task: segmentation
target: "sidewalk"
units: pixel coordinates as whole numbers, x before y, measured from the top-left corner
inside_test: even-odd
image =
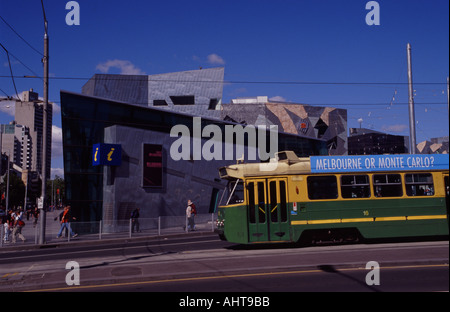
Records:
[[[101,222],[77,222],[71,223],[71,229],[79,235],[76,237],[68,237],[63,230],[62,238],[56,238],[61,226],[59,219],[59,215],[63,210],[58,210],[46,213],[45,245],[38,245],[39,239],[40,221],[34,226],[32,217],[27,221],[25,215],[23,219],[25,225],[22,229],[22,233],[26,239],[25,243],[17,236],[15,245],[12,242],[12,232],[9,236],[9,241],[4,243],[4,229],[2,225],[1,232],[0,252],[3,250],[19,249],[25,247],[42,247],[63,244],[77,244],[91,242],[93,243],[102,241],[138,239],[147,239],[150,237],[158,237],[166,235],[182,235],[188,233],[186,230],[186,218],[183,216],[168,216],[156,218],[139,218],[139,232],[135,231],[131,232],[131,224],[130,220],[121,220],[117,221],[113,224]],[[196,227],[196,231],[191,233],[210,233],[214,232],[215,226],[214,224],[217,216],[213,214],[198,214],[195,219]]]

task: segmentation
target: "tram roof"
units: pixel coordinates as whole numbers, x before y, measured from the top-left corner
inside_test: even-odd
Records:
[[[269,163],[250,163],[230,165],[219,169],[220,177],[224,179],[234,179],[238,178],[263,176],[304,174],[315,173],[343,173],[356,172],[423,171],[432,171],[441,170],[448,171],[449,167],[449,154],[410,155],[412,154],[387,155],[371,155],[349,156],[315,156],[300,158],[292,151],[283,151],[275,154],[275,158],[271,159]]]
[[[262,176],[296,174],[300,174],[311,173],[310,157],[300,158],[292,151],[283,151],[275,154],[277,156],[266,163],[249,163],[230,165],[219,169],[219,174],[222,179],[231,179],[258,176]]]

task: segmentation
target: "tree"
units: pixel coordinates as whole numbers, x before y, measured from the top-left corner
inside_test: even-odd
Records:
[[[56,175],[54,179],[53,180],[49,180],[47,181],[46,192],[46,201],[50,206],[52,203],[52,191],[53,193],[53,202],[54,202],[56,206],[57,204],[65,202],[65,184],[64,179]]]
[[[16,208],[20,206],[24,207],[25,185],[21,179],[21,178],[17,176],[14,172],[11,172],[9,178],[9,208]],[[4,182],[0,186],[0,192],[2,195],[2,206],[6,208],[7,188],[7,177],[5,174],[4,178]]]

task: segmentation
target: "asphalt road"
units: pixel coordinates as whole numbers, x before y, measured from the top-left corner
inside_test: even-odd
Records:
[[[449,253],[449,241],[411,242],[393,242],[389,243],[321,246],[299,248],[291,245],[257,246],[240,246],[221,241],[215,235],[203,234],[138,241],[127,241],[111,244],[62,247],[5,252],[0,251],[0,291],[10,291],[117,292],[164,292],[177,293],[177,297],[171,304],[180,303],[182,292],[194,293],[198,296],[205,292],[267,294],[275,292],[342,292],[449,291],[448,261]],[[379,266],[366,268],[367,262],[375,261]],[[369,285],[365,282],[368,275],[370,284],[378,279],[380,285]],[[76,263],[78,267],[70,266],[66,268],[67,263]],[[79,281],[79,285],[67,285],[67,277],[69,284]],[[223,303],[224,298],[220,297],[217,302]]]

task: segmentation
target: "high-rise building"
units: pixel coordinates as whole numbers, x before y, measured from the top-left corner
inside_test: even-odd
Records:
[[[31,90],[23,92],[23,101],[16,101],[15,106],[15,119],[16,129],[20,125],[22,133],[20,136],[16,133],[15,137],[20,143],[15,145],[20,145],[21,153],[20,151],[21,162],[13,161],[18,165],[22,167],[22,169],[27,169],[31,171],[35,171],[42,175],[42,159],[43,137],[43,115],[44,105],[38,98],[38,94]],[[47,148],[46,169],[46,176],[49,177],[51,169],[51,144],[47,144]],[[52,105],[49,103],[49,110],[47,113],[47,125],[52,125]],[[51,127],[48,127],[46,134],[48,142],[51,142],[52,135],[52,131]],[[5,142],[3,142],[3,151],[5,151]]]
[[[14,121],[7,125],[0,125],[1,127],[2,139],[1,137],[2,147],[2,152],[7,155],[12,163],[23,169],[31,169],[31,138],[28,127],[23,125],[19,125]]]

